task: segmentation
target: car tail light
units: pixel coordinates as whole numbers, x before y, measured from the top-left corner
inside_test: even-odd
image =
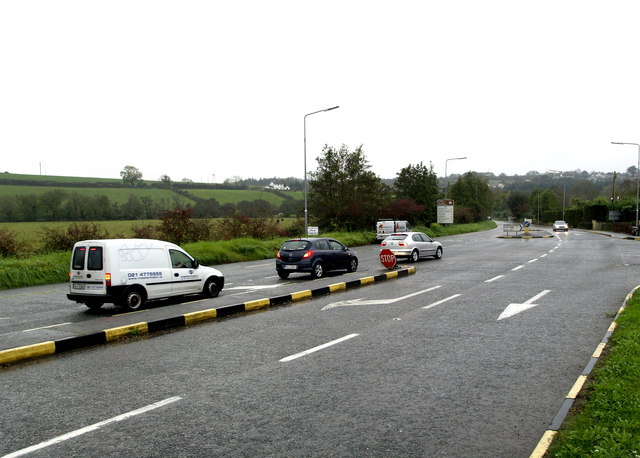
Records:
[[[105,273],[105,282],[107,287],[110,287],[111,285],[111,274],[109,273]]]
[[[382,246],[386,246],[386,242],[382,242],[381,245]]]
[[[313,250],[306,251],[302,258],[303,259],[307,259],[313,256],[314,252]]]
[[[398,245],[403,247],[408,245],[404,242],[399,242]]]
[[[279,250],[276,255],[276,259],[281,259],[281,254]]]

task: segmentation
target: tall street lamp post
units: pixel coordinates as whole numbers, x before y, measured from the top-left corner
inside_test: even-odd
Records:
[[[448,161],[453,160],[463,160],[468,158],[466,157],[459,157],[455,158],[450,158],[446,159],[445,164],[445,199],[447,196],[448,187],[447,176],[447,171]]]
[[[636,172],[637,178],[636,206],[635,226],[637,227],[640,225],[639,214],[640,187],[640,144],[636,143],[626,142],[611,142],[612,144],[621,145],[634,145],[638,147],[638,164]]]
[[[308,233],[308,185],[307,172],[306,149],[306,118],[311,115],[319,113],[333,110],[339,108],[339,106],[335,106],[330,108],[325,109],[306,114],[304,117],[304,235],[306,236]]]
[[[562,212],[562,219],[564,222],[565,218],[565,212],[566,192],[566,180],[564,180],[565,177],[564,172],[556,170],[549,170],[549,172],[555,173],[559,173],[560,175],[563,179],[563,191]]]

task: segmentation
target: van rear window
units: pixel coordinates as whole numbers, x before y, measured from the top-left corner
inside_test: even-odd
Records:
[[[76,247],[73,254],[72,261],[72,270],[80,270],[84,269],[84,264],[86,252],[86,247]]]
[[[89,250],[87,264],[87,270],[103,270],[103,247],[90,247]]]

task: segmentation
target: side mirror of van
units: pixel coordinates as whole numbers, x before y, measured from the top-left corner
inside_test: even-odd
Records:
[[[200,266],[199,260],[198,259],[194,259],[193,264],[193,268],[196,269]]]

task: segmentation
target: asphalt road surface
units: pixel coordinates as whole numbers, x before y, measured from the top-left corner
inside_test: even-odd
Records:
[[[501,239],[497,230],[443,238],[444,259],[417,262],[414,275],[251,314],[239,315],[170,332],[151,335],[10,366],[0,370],[0,456],[22,450],[30,456],[460,456],[529,457],[607,329],[628,292],[640,282],[640,244],[575,230],[540,239]],[[34,339],[49,338],[127,319],[143,321],[160,314],[172,314],[295,291],[380,273],[376,246],[358,248],[361,264],[359,272],[314,281],[302,276],[279,281],[271,261],[221,266],[228,283],[220,298],[204,302],[160,303],[136,317],[108,308],[100,315],[64,300],[64,286],[6,291],[0,297],[0,336],[4,345],[36,331]],[[56,325],[39,331],[28,329]]]

